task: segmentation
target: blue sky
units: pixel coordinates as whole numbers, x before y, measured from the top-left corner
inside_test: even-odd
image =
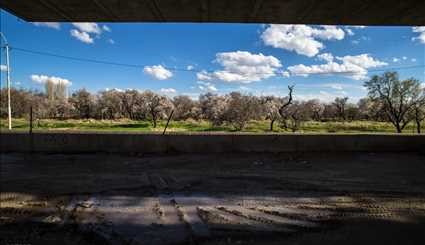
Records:
[[[183,94],[196,98],[200,94],[208,91],[221,94],[236,90],[244,93],[285,96],[288,84],[296,84],[295,93],[298,99],[318,98],[327,102],[338,96],[349,96],[353,102],[367,94],[362,85],[369,76],[402,67],[412,68],[398,70],[402,78],[413,77],[425,82],[424,64],[425,60],[425,27],[403,27],[323,26],[240,24],[203,24],[85,23],[81,24],[63,23],[31,23],[21,20],[5,11],[1,11],[1,30],[7,38],[11,46],[16,48],[11,50],[11,71],[13,86],[43,90],[43,82],[49,79],[70,82],[69,91],[85,88],[93,92],[108,89],[146,89],[172,96]],[[18,48],[81,58],[136,65],[137,67],[118,66],[92,63],[70,60],[24,52]],[[2,86],[5,86],[5,72],[2,71]],[[3,50],[1,64],[5,63]]]

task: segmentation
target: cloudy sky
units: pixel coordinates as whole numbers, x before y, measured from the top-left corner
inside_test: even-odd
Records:
[[[385,27],[339,26],[273,25],[249,24],[122,24],[100,23],[28,23],[3,11],[1,11],[1,30],[6,36],[12,49],[11,53],[12,79],[14,86],[41,90],[46,79],[68,84],[71,92],[83,87],[93,92],[108,89],[147,89],[170,96],[184,94],[196,98],[200,93],[211,92],[222,94],[234,91],[259,95],[285,95],[289,84],[296,86],[295,93],[298,99],[307,99],[316,98],[326,101],[342,96],[349,96],[353,102],[367,94],[362,85],[371,75],[378,74],[388,70],[398,70],[402,78],[414,77],[424,82],[425,44],[425,27]],[[1,68],[2,86],[5,86],[5,58],[2,50]],[[57,57],[56,55],[86,59],[99,62],[88,62]],[[52,56],[38,54],[39,52],[53,54]]]

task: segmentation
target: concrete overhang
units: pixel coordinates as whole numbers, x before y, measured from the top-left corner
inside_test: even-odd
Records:
[[[238,23],[277,23],[286,24],[373,25],[425,25],[425,0],[0,0],[0,7],[27,21],[48,22],[215,22]]]

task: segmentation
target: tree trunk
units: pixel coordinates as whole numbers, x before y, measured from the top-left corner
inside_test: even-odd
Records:
[[[156,128],[157,124],[157,122],[156,117],[154,117],[152,118],[153,122],[153,128]]]
[[[153,127],[156,128],[157,124],[157,116],[156,118],[157,115],[152,109],[150,113],[152,117]]]
[[[396,127],[397,133],[402,133],[402,130],[399,123],[396,123]]]
[[[421,134],[421,122],[418,120],[416,120],[417,132],[419,134]]]
[[[275,119],[272,119],[270,123],[270,130],[272,133],[274,129],[274,125]]]

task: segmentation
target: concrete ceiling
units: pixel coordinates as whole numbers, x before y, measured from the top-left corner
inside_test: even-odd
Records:
[[[0,0],[0,7],[27,21],[54,22],[181,22],[216,22],[239,23],[271,23],[294,24],[330,24],[359,25],[425,25],[425,0],[126,0]]]

